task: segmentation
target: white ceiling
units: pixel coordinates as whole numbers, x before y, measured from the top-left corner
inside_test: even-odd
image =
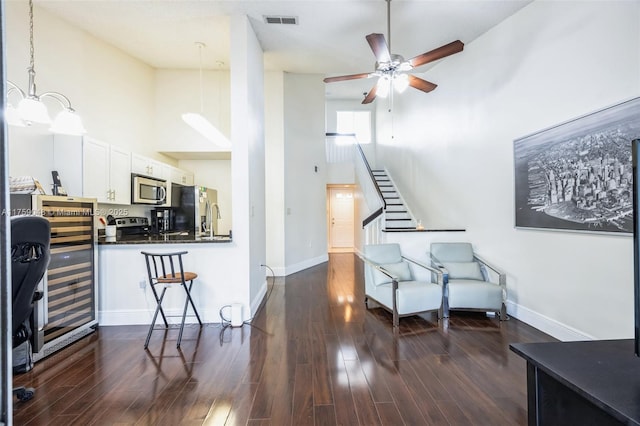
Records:
[[[204,42],[203,66],[208,69],[227,69],[229,65],[229,37],[230,15],[247,14],[264,51],[266,69],[300,73],[316,73],[329,76],[373,71],[375,60],[364,36],[375,31],[387,35],[386,4],[385,0],[265,0],[259,1],[175,0],[35,0],[35,4],[156,68],[198,69],[199,55],[195,42]],[[476,0],[392,0],[391,5],[391,52],[409,58],[457,39],[467,44],[527,4],[532,0],[506,0],[498,1]],[[362,98],[363,91],[368,91],[373,82],[360,80],[327,84],[327,96],[334,98]],[[298,25],[269,25],[264,22],[264,15],[298,16]]]

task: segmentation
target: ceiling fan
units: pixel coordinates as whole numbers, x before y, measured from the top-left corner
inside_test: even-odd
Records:
[[[364,73],[325,78],[323,82],[327,83],[366,78],[378,77],[378,81],[366,95],[362,103],[367,104],[372,102],[377,97],[386,97],[391,90],[391,86],[400,93],[410,86],[427,93],[435,89],[437,85],[408,73],[407,72],[415,68],[443,58],[462,51],[465,43],[457,40],[425,53],[416,56],[406,61],[401,55],[390,53],[391,34],[390,29],[390,0],[385,0],[387,4],[387,26],[388,44],[383,34],[375,33],[367,35],[366,39],[376,58],[375,71],[370,73]]]

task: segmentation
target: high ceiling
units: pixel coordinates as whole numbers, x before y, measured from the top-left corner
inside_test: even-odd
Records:
[[[152,66],[159,68],[197,69],[199,65],[198,41],[206,44],[203,54],[203,66],[208,69],[228,69],[230,15],[243,14],[248,16],[265,53],[265,69],[300,73],[315,73],[329,76],[373,71],[375,59],[365,39],[366,34],[377,32],[387,35],[386,1],[382,0],[265,0],[259,1],[173,0],[35,0],[36,6],[41,7]],[[391,51],[409,58],[457,39],[467,44],[527,4],[532,0],[507,0],[499,1],[477,0],[392,0],[391,5]],[[362,93],[370,88],[371,81],[361,80],[327,84],[327,96],[334,98],[362,98]],[[264,15],[296,16],[298,25],[266,24]]]

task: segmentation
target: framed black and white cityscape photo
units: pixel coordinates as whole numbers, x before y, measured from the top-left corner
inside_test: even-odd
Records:
[[[521,228],[536,228],[575,231],[585,231],[632,234],[633,230],[633,185],[631,141],[640,138],[640,97],[589,114],[541,131],[514,141],[515,187],[515,226]]]

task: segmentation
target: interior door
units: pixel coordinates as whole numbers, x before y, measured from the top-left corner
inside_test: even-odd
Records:
[[[348,252],[353,251],[354,243],[354,207],[353,188],[329,188],[329,252]]]

